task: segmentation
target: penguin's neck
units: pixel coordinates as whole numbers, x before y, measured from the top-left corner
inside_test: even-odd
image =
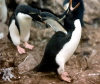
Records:
[[[78,31],[77,32],[82,30],[80,21],[81,20],[77,19],[74,21],[75,29],[74,31]]]
[[[72,34],[71,39],[72,40],[74,40],[72,42],[79,41],[81,37],[81,30],[82,32],[81,24],[79,19],[76,19],[74,22],[75,29],[71,32],[71,36]],[[77,43],[78,43],[79,42],[77,42]]]
[[[68,33],[68,34],[72,34],[75,29],[75,26],[74,21],[69,21],[71,22],[67,21],[69,22],[65,22],[65,27],[64,27]]]
[[[75,28],[71,35],[70,41],[66,42],[65,44],[58,54],[58,60],[60,56],[61,57],[63,53],[64,57],[66,63],[71,56],[72,56],[76,49],[80,41],[82,28],[81,29],[81,24],[79,19],[78,19],[74,21]],[[66,51],[67,51],[67,52],[66,53]]]

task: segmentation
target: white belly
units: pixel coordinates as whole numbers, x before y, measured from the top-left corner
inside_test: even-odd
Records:
[[[31,25],[32,19],[29,15],[21,13],[18,13],[17,18],[19,23],[20,29],[20,37],[22,41],[26,36],[27,39],[28,34],[29,36]]]
[[[81,21],[77,20],[75,22],[75,27],[76,27],[72,34],[72,36],[69,42],[66,43],[57,55],[56,58],[56,60],[58,60],[65,63],[65,61],[66,63],[71,56],[72,56],[76,49],[79,43],[81,36],[81,27],[80,22]]]

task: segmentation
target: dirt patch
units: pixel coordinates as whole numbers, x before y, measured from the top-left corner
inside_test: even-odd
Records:
[[[45,29],[43,23],[42,25],[37,23],[38,24],[35,24],[37,28],[31,28],[31,36],[29,42],[31,44],[35,46],[33,50],[30,50],[26,49],[26,54],[20,55],[17,51],[16,47],[8,40],[7,36],[8,30],[8,26],[4,24],[0,23],[0,84],[66,84],[66,82],[59,80],[59,79],[56,74],[52,72],[50,73],[37,73],[32,70],[40,61],[44,53],[45,48],[48,41],[54,33],[54,31],[53,30],[49,28]],[[86,28],[83,28],[81,41],[76,51],[69,61],[66,64],[65,70],[68,72],[72,79],[72,82],[68,84],[100,84],[100,43],[100,18],[98,18],[100,15],[100,10],[99,6],[100,4],[100,0],[89,0],[91,1],[84,0],[85,2],[85,15],[84,20],[90,24],[86,24]],[[62,3],[60,0],[56,0],[58,4],[49,4],[55,2],[55,0],[51,0],[50,3],[46,1],[47,3],[44,4],[44,8],[48,8],[52,10],[55,13],[62,13]],[[3,77],[4,72],[1,70],[5,70],[10,68],[10,67],[12,68],[11,73],[16,77],[11,78],[11,81],[4,81],[2,77]],[[12,8],[13,5],[9,5],[8,7],[9,7],[10,10]],[[33,1],[38,2],[42,0],[30,0]],[[11,10],[9,13],[9,16],[11,16],[12,12]],[[19,74],[20,71],[25,73],[22,74]],[[30,56],[29,57],[29,58],[26,57]],[[31,62],[30,60],[31,58]]]
[[[31,51],[27,49],[27,53],[22,55],[18,54],[18,53],[15,46],[5,37],[2,39],[0,39],[0,69],[6,68],[13,67],[12,73],[13,73],[16,78],[12,78],[10,82],[2,80],[2,74],[0,74],[0,84],[67,84],[59,79],[55,73],[37,73],[32,71],[32,69],[22,74],[19,74],[18,67],[18,65],[22,63],[28,55],[30,55],[36,59],[37,65],[39,63],[43,55],[45,47],[48,41],[53,34],[54,33],[52,29],[48,28],[49,29],[44,29],[32,28],[31,30],[31,34],[30,43],[34,45],[36,47]],[[100,39],[99,31],[100,33],[100,28],[96,29],[91,27],[92,26],[86,25],[86,28],[83,28],[83,32],[81,41],[79,46],[75,53],[71,58],[66,65],[66,72],[67,70],[73,80],[70,84],[99,84],[100,82],[100,65],[99,67],[100,61],[100,43]],[[34,64],[34,61],[33,62]]]

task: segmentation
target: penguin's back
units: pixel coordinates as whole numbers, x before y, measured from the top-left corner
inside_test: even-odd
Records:
[[[30,7],[31,6],[25,5],[20,5],[16,8],[15,13],[16,14],[18,14],[20,12],[26,14],[28,14],[32,12],[37,13],[41,12],[38,10],[38,9]]]

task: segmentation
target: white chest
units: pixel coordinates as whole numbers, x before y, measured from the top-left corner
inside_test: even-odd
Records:
[[[18,13],[17,18],[20,28],[20,33],[21,37],[22,37],[26,35],[30,32],[30,30],[32,19],[29,15],[21,13]]]
[[[69,42],[66,43],[57,55],[57,57],[56,55],[57,59],[63,59],[65,62],[69,60],[68,59],[72,56],[76,49],[80,41],[81,35],[81,28],[82,30],[80,23],[80,21],[78,20],[76,20],[75,23],[74,23],[76,28],[75,29],[72,34],[72,36]]]

